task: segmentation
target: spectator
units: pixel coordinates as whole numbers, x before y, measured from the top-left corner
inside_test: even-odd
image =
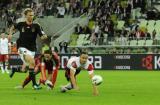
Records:
[[[60,51],[61,55],[62,54],[68,53],[68,43],[64,41],[63,41],[59,43]]]
[[[85,25],[82,30],[83,32],[81,33],[86,34],[91,34],[91,32],[90,28],[86,25]]]
[[[75,33],[78,34],[82,34],[82,30],[83,32],[82,28],[79,23],[78,23],[75,28]]]
[[[58,8],[57,6],[58,14],[57,13],[58,16],[56,17],[60,18],[64,18],[65,12],[65,8],[63,4],[59,4]]]

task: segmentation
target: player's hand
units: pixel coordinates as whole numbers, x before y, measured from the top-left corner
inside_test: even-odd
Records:
[[[75,88],[72,88],[76,91],[80,91],[80,89],[77,85]]]
[[[98,96],[100,94],[98,93],[100,92],[97,91],[93,92],[93,94],[94,96]]]

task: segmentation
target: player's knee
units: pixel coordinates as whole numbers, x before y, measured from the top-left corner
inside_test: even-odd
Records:
[[[30,67],[35,67],[35,65],[34,61],[30,61],[29,64]]]
[[[32,58],[32,57],[28,55],[24,55],[26,56],[24,57],[26,62],[30,65],[28,66],[33,66],[34,68],[35,64],[34,58]]]

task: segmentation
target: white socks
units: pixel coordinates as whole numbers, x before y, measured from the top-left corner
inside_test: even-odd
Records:
[[[2,73],[3,75],[6,71],[7,74],[9,74],[9,72],[7,68],[6,67],[4,71],[3,67],[1,67]]]

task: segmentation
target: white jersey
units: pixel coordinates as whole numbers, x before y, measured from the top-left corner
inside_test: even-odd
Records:
[[[73,57],[69,59],[67,63],[67,66],[68,68],[74,70],[75,72],[77,68],[85,69],[88,70],[88,73],[91,74],[93,73],[93,70],[94,68],[90,61],[88,59],[86,63],[82,65],[81,63],[80,65],[80,57]]]
[[[0,39],[0,54],[8,54],[8,49],[9,51],[8,47],[9,43],[8,45],[8,39],[6,38],[2,39],[1,37]]]

